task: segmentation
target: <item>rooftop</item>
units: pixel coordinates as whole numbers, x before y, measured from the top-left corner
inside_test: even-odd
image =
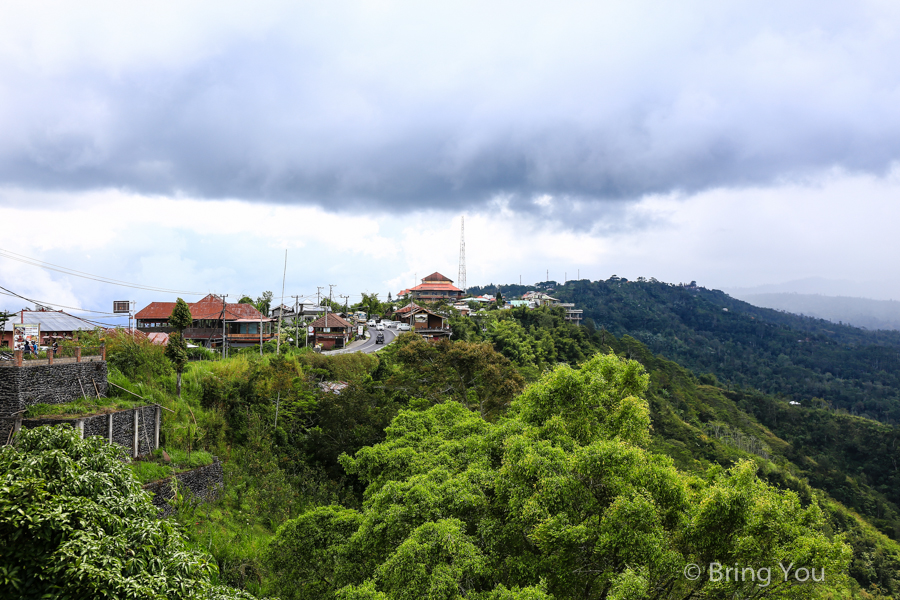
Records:
[[[61,311],[55,311],[45,310],[43,311],[21,311],[11,314],[9,319],[4,326],[4,331],[12,331],[14,326],[23,322],[27,324],[40,324],[41,332],[60,331],[64,332],[82,330],[93,330],[95,325],[77,317],[68,314]]]

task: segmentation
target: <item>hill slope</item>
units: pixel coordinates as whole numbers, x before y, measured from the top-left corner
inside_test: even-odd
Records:
[[[608,331],[617,336],[630,335],[644,343],[654,353],[671,359],[699,374],[712,373],[720,380],[735,388],[758,390],[768,394],[782,395],[807,406],[830,406],[857,415],[893,424],[900,423],[900,331],[871,331],[754,306],[716,290],[650,281],[632,281],[612,277],[605,281],[571,281],[554,289],[553,296],[583,309],[587,327]],[[505,296],[512,296],[523,286],[498,286]]]

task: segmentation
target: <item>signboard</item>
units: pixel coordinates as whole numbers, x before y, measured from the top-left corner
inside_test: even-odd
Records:
[[[308,328],[308,332],[309,334],[313,334],[314,332],[314,328],[313,326],[309,326]]]
[[[364,327],[363,325],[359,325],[358,327],[358,331],[357,335],[360,336],[362,336],[364,332]]]
[[[130,313],[130,301],[113,301],[113,313]]]
[[[428,314],[416,314],[415,317],[415,322],[418,323],[427,323],[428,318]]]
[[[24,350],[26,342],[30,347],[33,342],[39,347],[41,345],[40,332],[40,324],[24,324],[13,324],[13,350]]]

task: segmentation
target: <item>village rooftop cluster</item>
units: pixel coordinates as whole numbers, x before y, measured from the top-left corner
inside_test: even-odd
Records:
[[[465,291],[453,285],[454,281],[436,271],[422,279],[419,285],[399,291],[394,302],[389,299],[384,315],[370,315],[361,310],[333,311],[326,302],[315,304],[297,302],[293,307],[282,305],[263,313],[250,303],[230,302],[224,297],[212,294],[188,304],[193,322],[184,332],[184,337],[194,345],[212,349],[249,347],[264,344],[276,338],[279,326],[285,342],[328,350],[344,348],[381,322],[400,331],[414,331],[428,340],[452,336],[449,319],[455,312],[468,318],[490,308],[505,309],[523,307],[532,309],[543,306],[558,306],[565,309],[567,321],[581,325],[583,311],[550,295],[545,291],[528,291],[519,298],[505,299],[495,296],[466,296]],[[27,338],[49,347],[54,341],[72,339],[79,330],[94,330],[98,325],[64,312],[36,306],[36,310],[23,309],[11,315],[5,324],[0,346],[7,350],[18,349],[17,340],[27,328]],[[176,303],[174,299],[152,302],[135,313],[135,328],[126,328],[133,334],[142,336],[157,344],[165,345],[172,330],[168,320]]]

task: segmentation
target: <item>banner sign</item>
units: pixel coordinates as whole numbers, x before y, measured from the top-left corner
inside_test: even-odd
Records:
[[[358,327],[358,334],[356,335],[362,336],[364,332],[364,326],[360,325]]]
[[[24,350],[26,342],[30,345],[33,343],[39,347],[41,345],[40,332],[40,324],[24,324],[14,324],[13,329],[13,339],[14,343],[13,350]]]
[[[418,323],[427,323],[428,318],[428,314],[416,314],[415,317],[415,322]]]

